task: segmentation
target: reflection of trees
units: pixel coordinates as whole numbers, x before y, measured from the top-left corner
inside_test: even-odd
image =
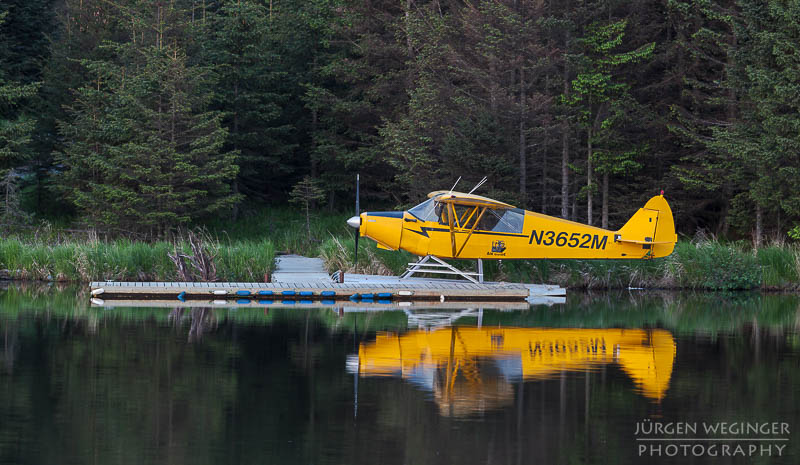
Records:
[[[17,345],[18,335],[18,324],[14,321],[9,321],[7,322],[3,322],[3,339],[2,354],[0,354],[0,361],[6,373],[12,374],[13,370],[16,352],[18,349]]]
[[[218,324],[217,317],[212,308],[206,307],[190,307],[188,310],[189,331],[188,329],[188,342],[200,342],[205,332],[217,330]],[[186,307],[175,307],[169,313],[168,320],[177,334],[182,333],[186,317]]]
[[[193,318],[190,310],[141,309],[89,309],[73,295],[42,295],[35,299],[12,290],[0,296],[0,336],[9,341],[12,357],[3,344],[3,363],[12,360],[13,374],[0,368],[0,463],[418,463],[641,463],[632,440],[634,422],[655,415],[664,421],[785,421],[799,425],[800,339],[794,331],[800,299],[795,296],[724,297],[680,295],[669,300],[639,295],[588,300],[559,307],[523,312],[484,312],[484,325],[585,326],[602,323],[608,326],[666,326],[672,329],[678,348],[669,391],[658,405],[637,394],[630,376],[611,364],[587,373],[556,372],[550,379],[527,382],[500,381],[480,359],[476,367],[480,388],[459,371],[450,398],[464,397],[471,388],[498,398],[498,407],[467,419],[442,415],[435,397],[444,393],[445,371],[439,370],[439,386],[433,394],[396,379],[360,378],[358,387],[359,415],[354,418],[354,378],[344,368],[346,359],[362,341],[375,339],[375,330],[389,327],[405,329],[401,313],[338,317],[331,311],[274,308],[266,315],[259,309],[208,309]],[[201,337],[186,343],[194,321],[201,323]],[[787,448],[797,456],[799,446],[792,441]],[[97,321],[97,332],[90,332],[90,317]],[[515,391],[509,402],[505,401],[509,388]]]
[[[91,333],[86,325],[66,324],[54,318],[21,319],[15,373],[7,378],[0,377],[0,454],[0,463],[31,462],[20,458],[25,449],[38,458],[32,462],[47,463],[111,463],[123,456],[126,463],[164,462],[198,463],[194,460],[199,437],[203,448],[224,437],[227,413],[235,403],[238,375],[232,368],[238,356],[236,346],[229,341],[204,335],[202,344],[187,344],[183,338],[174,338],[171,327],[154,325],[146,321],[132,325],[123,321],[107,321],[96,334]],[[200,310],[195,317],[200,329],[193,332],[195,338],[199,338],[210,320]]]

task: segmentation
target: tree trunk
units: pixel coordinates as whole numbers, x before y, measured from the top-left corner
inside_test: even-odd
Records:
[[[762,209],[760,205],[756,204],[756,212],[755,239],[754,237],[755,243],[755,249],[761,248],[763,231],[762,226]]]
[[[571,221],[576,221],[577,219],[577,195],[575,195],[574,197],[573,195],[572,208],[571,217]]]
[[[525,124],[525,92],[524,69],[521,65],[519,70],[520,76],[520,86],[519,101],[520,109],[519,132],[519,151],[520,189],[520,194],[524,207],[527,203],[527,194],[526,190],[527,180],[526,151]]]
[[[549,138],[549,131],[546,126],[545,129],[543,144],[542,166],[541,195],[541,213],[546,214],[547,212],[547,168],[548,160]]]
[[[591,128],[587,131],[587,189],[588,187],[587,196],[587,225],[593,225],[593,206],[592,183],[592,131]]]
[[[608,229],[608,206],[609,176],[607,172],[603,173],[602,186],[602,212],[601,227],[604,229]]]
[[[311,171],[311,178],[317,179],[319,176],[318,160],[315,156],[311,155],[310,157]],[[312,134],[316,134],[318,127],[318,114],[317,109],[318,108],[314,107],[311,112],[311,130]],[[315,72],[317,71],[317,57],[315,53],[312,60],[312,71]],[[316,207],[316,200],[312,201],[314,207]]]
[[[566,220],[568,216],[569,196],[569,124],[565,114],[562,124],[562,149],[561,172],[562,183],[561,188],[561,215]],[[569,33],[567,33],[565,40],[564,70],[563,71],[563,92],[565,99],[568,98],[570,89],[569,80],[569,68],[566,53],[569,43]]]
[[[237,202],[233,206],[231,214],[232,221],[237,221],[239,216],[239,207]],[[232,190],[234,195],[239,194],[239,190],[238,177],[233,180],[232,186]]]
[[[406,40],[408,57],[410,58],[413,57],[413,46],[410,34],[410,11],[412,7],[412,3],[411,0],[406,0],[405,11]]]

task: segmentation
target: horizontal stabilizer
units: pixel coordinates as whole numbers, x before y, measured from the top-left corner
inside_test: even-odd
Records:
[[[673,244],[673,242],[669,241],[644,241],[638,240],[626,239],[619,237],[615,237],[615,241],[618,242],[622,242],[638,244]]]

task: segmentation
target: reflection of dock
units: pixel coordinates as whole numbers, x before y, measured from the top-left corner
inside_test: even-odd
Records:
[[[440,311],[459,311],[466,308],[475,309],[481,308],[503,310],[528,310],[531,305],[551,305],[565,302],[563,297],[543,297],[534,299],[533,304],[523,301],[500,302],[494,301],[474,301],[468,302],[448,301],[444,302],[432,301],[388,301],[384,303],[368,302],[305,300],[275,300],[267,301],[263,300],[245,299],[227,300],[223,299],[211,300],[159,300],[93,299],[92,305],[96,307],[111,308],[135,307],[156,308],[188,308],[207,307],[237,309],[242,308],[295,307],[299,309],[315,309],[324,308],[331,309],[345,313],[364,312],[378,312],[417,309],[430,309]]]
[[[676,349],[674,340],[668,331],[635,329],[567,329],[476,327],[452,327],[448,329],[410,331],[401,335],[390,333],[379,334],[374,342],[362,343],[357,354],[348,359],[348,370],[361,376],[379,376],[400,377],[433,392],[443,411],[453,411],[468,414],[481,409],[495,401],[503,403],[491,396],[511,393],[510,389],[502,388],[501,384],[529,380],[547,379],[564,372],[589,372],[607,364],[617,365],[633,380],[639,393],[650,399],[659,400],[664,397],[669,385]],[[487,391],[486,377],[493,381]]]

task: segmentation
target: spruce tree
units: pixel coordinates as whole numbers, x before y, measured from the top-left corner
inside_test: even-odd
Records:
[[[223,122],[229,133],[225,148],[239,151],[240,170],[235,188],[253,199],[266,200],[277,193],[274,185],[281,182],[293,171],[290,162],[297,144],[291,139],[295,126],[285,118],[284,113],[289,98],[287,82],[290,78],[278,53],[278,24],[288,12],[272,13],[262,2],[253,0],[227,0],[209,14],[202,29],[203,46],[199,53],[201,61],[212,68],[217,76],[214,88],[213,108],[222,111],[225,116]]]
[[[595,22],[588,28],[584,37],[579,40],[582,50],[575,58],[578,73],[571,83],[571,95],[565,100],[580,109],[579,122],[586,132],[586,172],[587,222],[593,225],[593,195],[597,189],[593,176],[598,167],[603,175],[603,207],[602,226],[607,228],[608,208],[608,175],[615,172],[625,172],[640,166],[632,159],[638,150],[621,148],[615,140],[618,136],[615,131],[625,119],[626,115],[636,103],[629,93],[630,86],[614,72],[620,66],[645,60],[652,54],[655,44],[650,43],[625,53],[617,51],[623,44],[627,20],[621,20],[604,24]],[[608,142],[604,146],[597,147],[600,141]]]
[[[221,125],[222,112],[206,110],[212,97],[208,89],[210,74],[207,68],[188,65],[186,56],[180,48],[167,45],[106,45],[115,52],[116,62],[83,61],[96,77],[91,84],[78,89],[75,103],[69,110],[70,119],[60,124],[60,131],[66,142],[59,159],[66,169],[61,184],[66,193],[91,223],[102,227],[161,234],[204,216],[229,209],[239,198],[230,192],[230,183],[237,173],[236,152],[222,150],[227,132]]]
[[[16,194],[18,177],[15,169],[31,157],[29,146],[31,139],[31,134],[35,125],[35,119],[24,111],[24,103],[36,94],[39,84],[35,83],[22,84],[8,79],[5,71],[7,62],[0,59],[0,175],[2,190],[0,194],[0,213],[4,222],[10,222],[18,217],[19,209],[19,202]],[[2,28],[8,12],[1,12],[0,17],[0,28]]]
[[[796,73],[800,66],[800,6],[794,3],[764,0],[741,1],[741,13],[734,25],[738,45],[732,52],[733,61],[725,84],[739,95],[739,111],[742,115],[733,124],[718,128],[710,145],[730,160],[726,170],[731,178],[735,179],[739,187],[731,213],[737,225],[754,228],[755,245],[760,245],[763,239],[764,223],[769,217],[773,228],[782,231],[788,229],[778,219],[800,220],[800,198],[797,194],[797,181],[800,177],[800,105],[796,98],[800,89],[800,76]]]

